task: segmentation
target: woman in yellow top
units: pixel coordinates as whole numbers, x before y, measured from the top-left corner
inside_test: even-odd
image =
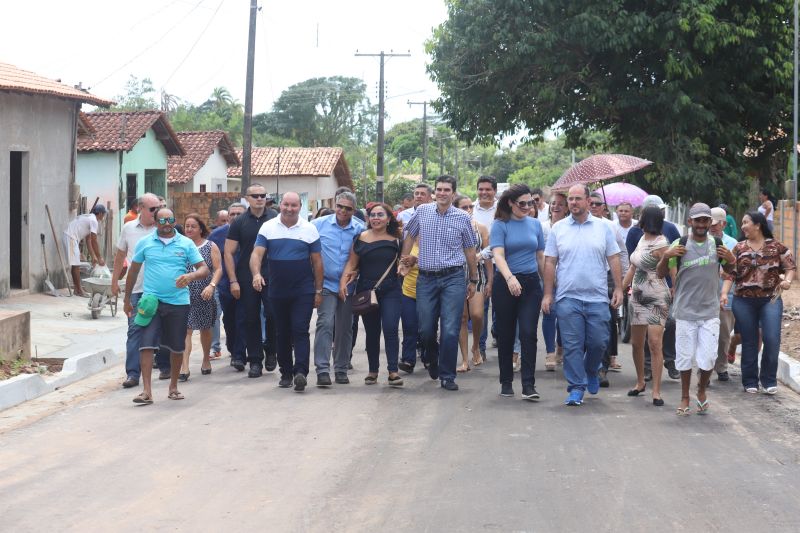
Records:
[[[401,316],[403,336],[401,354],[401,360],[398,365],[399,369],[407,373],[413,373],[417,358],[417,351],[424,362],[424,347],[418,341],[418,325],[416,307],[416,285],[419,267],[415,263],[403,280],[401,303]],[[411,256],[417,257],[419,252],[418,242],[415,242],[411,250]]]

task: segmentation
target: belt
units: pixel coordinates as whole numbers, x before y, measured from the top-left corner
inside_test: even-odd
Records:
[[[446,268],[440,270],[432,271],[424,270],[420,269],[419,274],[428,276],[439,277],[445,276],[459,271],[463,271],[463,265],[459,266],[455,266]]]

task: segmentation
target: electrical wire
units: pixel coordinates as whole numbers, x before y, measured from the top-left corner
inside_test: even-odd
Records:
[[[110,73],[99,81],[93,84],[90,89],[95,88],[132,63],[151,49],[163,40],[176,28],[180,25],[185,22],[186,17],[196,10],[205,0],[200,0],[194,7],[181,18],[154,42],[153,42],[132,58]]]
[[[225,0],[220,0],[220,1],[207,23],[184,57],[172,73],[163,84],[163,86],[166,86],[172,78],[184,64],[206,32],[214,20],[216,16],[223,4],[224,4]]]

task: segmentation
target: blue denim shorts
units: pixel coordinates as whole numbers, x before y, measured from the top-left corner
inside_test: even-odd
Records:
[[[150,323],[142,329],[139,350],[151,349],[157,351],[163,346],[174,353],[183,352],[185,348],[185,342],[187,330],[190,305],[174,305],[160,302],[156,313]]]

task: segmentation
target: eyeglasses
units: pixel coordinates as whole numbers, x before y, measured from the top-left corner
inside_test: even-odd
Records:
[[[468,211],[473,209],[475,205],[471,204],[470,205],[466,205],[461,207],[462,210]]]
[[[590,202],[590,206],[595,207],[599,207],[604,205],[604,203],[602,202]]]
[[[533,200],[534,202],[538,203],[540,200],[540,198],[538,197],[534,197]]]
[[[249,197],[256,199],[263,199],[267,197],[267,194],[250,194]]]
[[[527,207],[534,207],[536,202],[533,200],[529,200],[531,201],[521,201],[515,202],[515,203],[518,207],[523,209]]]
[[[354,211],[354,207],[342,205],[337,203],[335,207],[338,209],[344,210],[348,212],[352,212]]]
[[[168,223],[170,224],[174,224],[176,220],[174,216],[170,217],[161,217],[157,219],[158,223],[162,225],[164,225]]]
[[[372,212],[368,214],[369,218],[384,218],[387,216],[386,213],[382,212]]]

